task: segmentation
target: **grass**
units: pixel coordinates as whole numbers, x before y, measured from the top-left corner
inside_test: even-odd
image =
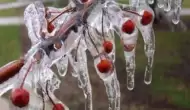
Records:
[[[120,3],[123,3],[128,4],[129,2],[129,0],[119,0]]]
[[[0,17],[4,17],[15,16],[23,16],[24,11],[26,6],[23,7],[15,8],[8,9],[0,10]],[[53,4],[51,3],[45,3],[45,6],[50,6]]]
[[[23,15],[24,9],[22,6],[21,8],[17,8],[13,9],[15,8],[8,9],[0,10],[0,17],[4,17],[13,16],[18,16]]]
[[[11,2],[15,2],[15,0],[0,0],[0,3],[4,3]]]
[[[19,30],[20,31],[18,26],[0,26],[0,42],[1,40],[0,47],[0,65],[2,65],[9,62],[10,61],[11,61],[18,58],[20,55],[20,44],[19,39],[20,41],[19,36],[20,38],[19,34]]]
[[[182,3],[183,7],[188,8],[190,7],[190,1],[188,0],[184,0],[183,5]]]
[[[27,6],[23,6],[23,7],[14,8],[8,9],[0,10],[0,17],[4,17],[15,16],[23,16],[24,11],[26,7]],[[50,2],[46,3],[45,2],[45,6],[51,6],[52,3],[48,3]]]
[[[188,39],[189,35],[190,35],[189,32],[183,33],[175,32],[177,33],[165,32],[158,32],[156,33],[157,37],[156,42],[157,49],[155,59],[155,63],[153,72],[154,74],[153,78],[153,82],[151,86],[153,93],[162,95],[166,95],[169,98],[170,102],[180,107],[185,108],[190,108],[190,104],[189,106],[190,100],[190,88],[186,87],[185,85],[186,85],[184,81],[178,78],[170,76],[165,77],[165,75],[169,73],[171,70],[172,72],[171,67],[175,67],[175,66],[183,63],[181,57],[180,58],[181,46],[182,46],[184,41],[190,42],[190,39]],[[188,46],[186,49],[188,50]]]

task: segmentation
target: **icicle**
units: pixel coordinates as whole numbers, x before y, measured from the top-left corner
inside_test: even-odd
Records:
[[[154,4],[155,1],[153,0],[148,0],[149,5],[150,4]]]
[[[68,60],[68,56],[67,58],[65,47],[63,42],[62,41],[60,41],[56,43],[60,43],[57,45],[61,47],[57,48],[56,47],[55,45],[57,44],[54,44],[54,48],[57,50],[55,52],[51,52],[50,55],[50,59],[51,57],[52,62],[50,67],[53,67],[51,66],[56,65],[58,72],[61,77],[64,77],[66,75],[68,68],[68,62],[69,64]]]
[[[169,12],[171,10],[172,0],[166,0],[166,2],[164,6],[164,11]]]
[[[119,109],[120,107],[120,89],[116,75],[115,70],[115,69],[114,65],[111,66],[113,66],[111,70],[110,71],[106,73],[102,73],[98,70],[97,66],[100,61],[106,57],[102,56],[101,55],[101,59],[99,58],[94,59],[94,64],[96,71],[101,79],[104,81],[104,84],[106,88],[106,92],[108,97],[109,109],[110,110],[116,110],[116,108]],[[112,60],[111,62],[113,63]]]
[[[108,98],[108,103],[109,107],[108,110],[114,110],[115,104],[115,100],[114,99],[115,95],[114,97],[115,92],[114,94],[115,91],[114,91],[112,83],[113,79],[109,79],[108,81],[104,81],[104,85],[105,85]]]
[[[85,98],[85,110],[91,110],[93,109],[92,100],[92,93],[90,80],[87,66],[87,62],[86,49],[87,48],[85,42],[83,38],[81,38],[78,43],[79,44],[75,47],[75,51],[74,53],[70,53],[73,55],[69,55],[70,61],[72,66],[74,70],[74,73],[78,80],[78,84],[79,88],[81,88],[83,91]]]
[[[157,0],[157,4],[159,8],[163,8],[165,4],[165,0]]]
[[[172,21],[174,24],[178,24],[180,22],[180,18],[181,6],[180,4],[175,4],[177,5],[175,9],[174,8],[174,12],[173,16]]]
[[[83,50],[79,51],[81,52],[83,59],[82,57],[80,61],[79,61],[81,65],[82,63],[83,67],[80,67],[79,71],[77,72],[79,72],[78,75],[79,73],[78,79],[81,85],[78,86],[80,87],[84,90],[83,91],[85,98],[85,110],[91,110],[93,109],[92,98],[92,92],[90,80],[87,66],[87,61],[86,52]],[[81,72],[80,70],[81,68]]]
[[[130,52],[128,52],[124,51],[125,55],[126,63],[127,68],[126,66],[127,74],[128,74],[127,77],[127,87],[130,91],[131,90],[134,88],[134,81],[135,65],[135,57],[132,56],[135,56],[135,48],[134,51]],[[120,14],[117,14],[117,18],[118,20],[119,18],[119,22],[116,24],[114,24],[118,30],[117,31],[118,35],[121,36],[121,40],[122,40],[124,44],[132,44],[130,43],[136,44],[136,39],[137,41],[138,32],[136,28],[132,35],[128,35],[123,32],[121,32],[121,30],[123,23],[122,21],[126,22],[129,19],[123,19],[123,16],[118,16]],[[139,5],[144,5],[142,4],[146,2],[144,1],[139,1]],[[113,22],[113,17],[109,20],[112,22]],[[109,9],[109,13],[113,13],[115,12],[111,12]],[[135,1],[130,1],[133,2]]]
[[[142,34],[145,44],[144,43],[144,48],[145,54],[148,60],[147,67],[146,65],[144,80],[145,84],[150,84],[152,80],[152,68],[154,60],[155,43],[155,35],[153,30],[152,27],[143,27],[145,28],[141,28],[140,30]]]
[[[103,54],[98,57],[100,58],[95,58],[94,61],[94,65],[96,69],[96,71],[100,77],[104,82],[104,84],[106,88],[106,92],[108,97],[109,105],[109,110],[120,110],[120,86],[119,82],[117,78],[115,67],[114,65],[115,61],[115,46],[114,42],[115,38],[114,33],[114,29],[117,30],[116,28],[113,28],[113,26],[115,27],[120,21],[121,11],[122,13],[121,9],[119,9],[117,4],[109,4],[109,6],[106,2],[106,8],[107,8],[104,14],[106,14],[105,17],[102,18],[101,14],[99,17],[100,17],[98,22],[100,22],[96,24],[101,24],[101,26],[99,25],[94,25],[94,27],[96,27],[99,33],[100,32],[104,31],[103,32],[103,33],[99,34],[103,36],[101,37],[105,37],[105,40],[110,41],[113,45],[112,52],[107,54]],[[101,59],[102,61],[105,57],[106,60],[110,60],[111,63],[112,61],[113,66],[111,71],[107,73],[102,73],[98,70],[97,65],[100,61]],[[113,14],[116,13],[117,13],[117,17]],[[110,16],[110,13],[112,13],[112,16]],[[102,35],[106,35],[106,37],[104,36]],[[102,26],[102,22],[103,23],[103,26]],[[103,27],[103,29],[102,31],[102,27]],[[119,33],[118,30],[117,33]],[[97,32],[96,34],[98,34]]]
[[[136,69],[135,60],[135,51],[137,40],[138,35],[138,31],[135,27],[133,33],[129,34],[127,34],[123,32],[120,33],[122,33],[121,35],[121,39],[123,43],[124,49],[124,55],[126,63],[127,80],[127,86],[128,90],[133,90],[135,85],[135,78],[134,80],[135,72],[135,67]],[[124,22],[128,20],[126,18],[126,20]]]
[[[154,58],[155,44],[155,36],[154,31],[152,27],[154,16],[153,11],[149,10],[150,13],[151,11],[152,17],[152,21],[147,25],[142,25],[141,19],[143,18],[139,17],[138,20],[137,26],[139,29],[143,37],[144,41],[144,48],[145,54],[148,60],[148,61],[147,65],[145,69],[145,73],[144,80],[145,84],[150,84],[152,80],[152,70]],[[141,14],[145,12],[143,11],[141,11],[140,14],[143,15]]]

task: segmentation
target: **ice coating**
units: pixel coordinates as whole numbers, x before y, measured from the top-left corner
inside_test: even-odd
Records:
[[[157,0],[157,4],[159,8],[163,8],[165,3],[165,0]]]
[[[33,4],[29,4],[31,5],[27,6],[24,12],[24,18],[25,24],[28,29],[28,34],[31,41],[32,45],[37,44],[35,43],[39,42],[41,36],[40,35],[39,36],[41,27],[38,14],[36,8],[35,10],[35,5]]]
[[[125,21],[129,20],[131,17],[131,19],[136,26],[140,31],[143,37],[145,45],[144,47],[145,55],[147,56],[148,62],[145,71],[145,76],[144,81],[146,84],[150,84],[152,79],[152,69],[154,57],[155,45],[155,40],[154,42],[155,37],[154,32],[152,28],[153,18],[154,20],[154,14],[152,10],[146,3],[146,1],[144,0],[138,1],[132,0],[128,3],[130,3],[130,6],[135,7],[130,9],[136,9],[134,10],[124,10],[124,15],[122,16],[126,16]],[[135,62],[135,47],[138,34],[138,32],[136,28],[133,33],[129,35],[130,34],[120,34],[120,36],[124,44],[124,46],[132,47],[132,50],[130,51],[125,51],[124,54],[126,61],[127,79],[127,86],[129,90],[133,90],[134,88],[134,84]],[[152,21],[147,25],[142,25],[141,22],[142,16],[145,10],[152,14]],[[124,22],[121,22],[120,25]],[[120,28],[118,29],[121,29],[121,25]],[[122,21],[121,19],[120,21]]]
[[[115,25],[114,23],[114,27],[118,29],[114,29],[118,31],[116,32],[119,33],[120,38],[123,43],[124,47],[126,45],[131,45],[129,44],[136,45],[137,35],[138,35],[136,30],[135,32],[134,30],[134,34],[130,35],[126,34],[121,30],[122,24],[128,20],[130,19],[128,18],[127,17],[123,19],[123,15],[117,14],[117,20],[115,17],[110,17],[112,19],[110,19],[111,21],[115,20],[117,21]],[[130,91],[131,90],[134,88],[134,82],[135,66],[135,49],[131,52],[124,51],[124,55],[126,60],[126,64],[127,76],[127,87]],[[110,10],[107,12],[113,15],[111,16],[113,16],[114,12],[113,10],[109,9],[110,7],[114,7],[113,6],[111,6],[107,9]],[[122,13],[122,10],[119,10],[120,13]],[[115,7],[118,7],[117,4]]]
[[[149,5],[150,4],[152,4],[156,1],[154,0],[148,0]]]
[[[144,48],[145,54],[148,60],[148,62],[146,66],[145,71],[144,80],[145,84],[150,84],[152,80],[152,70],[154,58],[155,46],[155,36],[154,31],[152,25],[153,25],[154,15],[153,11],[148,7],[147,8],[145,3],[143,7],[143,3],[141,7],[143,8],[139,8],[139,14],[142,15],[146,9],[148,11],[152,14],[153,17],[151,23],[146,26],[143,26],[141,23],[141,19],[142,18],[138,17],[137,22],[137,26],[139,29],[143,37],[144,41]]]
[[[18,75],[13,76],[15,77],[10,78],[5,82],[0,85],[0,91],[1,89],[0,93],[0,97],[10,90],[14,87],[14,83],[18,76]]]
[[[85,98],[85,110],[91,110],[93,109],[92,98],[92,90],[88,71],[87,64],[86,48],[87,49],[85,42],[83,38],[81,38],[73,51],[69,56],[69,60],[72,66],[74,71],[73,70],[73,74],[75,74],[76,75],[72,75],[78,79],[78,83],[79,89],[80,87],[83,91]]]
[[[129,90],[133,90],[135,85],[135,79],[134,81],[135,71],[136,66],[135,61],[135,46],[134,49],[130,51],[124,51],[124,56],[126,61],[126,65],[127,79],[127,87]],[[132,35],[128,35],[128,34],[122,32],[121,37],[122,41],[123,39],[123,45],[125,49],[125,46],[132,45],[136,46],[138,34],[138,32],[137,27]]]
[[[166,2],[164,6],[164,11],[168,12],[169,11],[171,10],[172,4],[172,0],[166,0]]]
[[[182,0],[174,0],[174,12],[173,16],[172,21],[174,24],[178,24],[180,21],[180,16],[181,8]]]
[[[103,48],[100,46],[102,45],[104,41],[111,41],[114,45],[114,38],[113,33],[114,29],[113,28],[113,24],[111,24],[107,15],[106,16],[108,10],[106,9],[107,7],[104,8],[104,5],[105,7],[107,3],[103,4],[99,3],[96,5],[96,9],[92,11],[92,14],[90,15],[88,20],[91,21],[92,19],[96,22],[93,22],[89,24],[91,26],[87,27],[87,28],[85,36],[88,49],[93,57],[94,57],[94,66],[99,76],[103,81],[106,89],[107,97],[108,95],[109,110],[119,110],[120,108],[120,87],[119,82],[117,79],[114,63],[115,61],[115,44],[111,53],[107,54],[103,52]],[[107,73],[102,73],[98,70],[97,65],[102,59],[106,59],[110,61],[112,64],[112,69]],[[95,17],[95,13],[99,11],[100,14],[101,11],[101,13],[100,15]],[[111,21],[114,23],[115,23],[115,21]],[[108,1],[111,2],[113,1]],[[119,19],[114,19],[117,20]]]
[[[165,15],[168,17],[168,20],[169,18],[174,25],[175,25],[179,24],[181,20],[180,19],[180,13],[182,5],[183,0],[155,0],[155,2],[157,5],[159,9],[156,10],[163,10],[166,12],[162,15],[166,16]]]
[[[120,85],[117,76],[115,65],[115,37],[114,33],[117,33],[124,48],[124,57],[126,62],[127,84],[128,90],[133,90],[135,86],[135,53],[138,36],[138,29],[144,38],[144,50],[148,61],[145,70],[144,81],[146,84],[150,84],[152,80],[152,70],[154,58],[155,44],[155,38],[154,31],[152,26],[154,17],[155,17],[153,10],[149,7],[147,3],[152,4],[157,3],[158,7],[168,14],[166,15],[171,17],[175,25],[180,21],[179,16],[181,8],[181,0],[160,0],[159,2],[155,0],[131,0],[128,2],[131,4],[120,4],[113,0],[106,0],[102,1],[98,0],[91,0],[83,3],[79,0],[70,0],[68,5],[63,8],[46,7],[40,2],[35,2],[26,8],[24,14],[24,19],[28,32],[29,37],[32,43],[32,47],[24,57],[25,59],[25,64],[18,74],[8,80],[0,85],[0,96],[16,86],[18,86],[23,79],[25,72],[32,61],[36,61],[28,75],[25,84],[26,88],[30,88],[33,93],[31,95],[38,98],[32,100],[28,108],[22,108],[27,110],[42,109],[42,105],[43,100],[51,106],[49,95],[56,103],[60,103],[66,107],[54,94],[55,89],[60,89],[60,83],[64,82],[60,79],[66,75],[69,62],[73,69],[72,76],[78,80],[78,87],[82,89],[85,97],[85,110],[93,110],[92,91],[87,65],[87,61],[86,50],[89,50],[94,59],[94,66],[97,73],[104,83],[108,99],[109,110],[120,110],[120,99],[121,95],[120,90]],[[146,24],[142,24],[142,18],[145,11],[152,15],[152,18],[150,22]],[[129,33],[125,32],[121,27],[130,20],[130,25],[133,30]],[[97,66],[104,60],[105,61],[103,67],[107,64],[109,68],[105,73],[101,71],[101,66]],[[109,53],[105,51],[104,42],[109,41],[111,50]],[[40,103],[37,108],[33,108],[36,103]],[[20,79],[16,85],[12,83],[18,80],[16,79]],[[51,23],[51,33],[48,29]]]

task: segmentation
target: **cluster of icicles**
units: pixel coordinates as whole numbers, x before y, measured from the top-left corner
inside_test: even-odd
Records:
[[[12,103],[10,103],[11,110],[43,110],[47,109],[47,102],[51,102],[48,107],[54,110],[66,110],[69,108],[54,96],[54,91],[60,88],[60,83],[64,83],[60,78],[65,77],[69,62],[74,70],[70,73],[78,80],[78,86],[83,90],[86,102],[85,109],[88,110],[93,110],[92,94],[92,90],[88,72],[86,50],[90,52],[94,59],[94,66],[97,73],[104,83],[108,98],[109,110],[120,110],[120,85],[118,80],[114,63],[115,63],[115,45],[114,41],[116,32],[119,37],[124,48],[124,53],[126,64],[127,87],[129,90],[133,90],[135,83],[134,79],[135,69],[135,51],[138,35],[138,29],[141,33],[144,40],[144,48],[145,54],[148,60],[145,70],[144,80],[145,84],[150,84],[152,79],[152,69],[154,57],[155,45],[155,36],[152,26],[154,19],[154,13],[152,10],[144,0],[131,0],[129,5],[117,3],[113,0],[70,0],[68,5],[63,8],[46,7],[40,2],[35,2],[31,4],[25,9],[24,16],[25,24],[28,30],[28,34],[32,44],[32,46],[28,52],[19,60],[17,60],[6,65],[0,69],[0,97],[11,89],[10,99]],[[158,3],[161,8],[166,5],[166,3]],[[162,0],[167,1],[167,5],[171,5],[171,0]],[[149,0],[150,4],[154,1]],[[177,2],[181,0],[173,0]],[[175,5],[179,8],[179,5]]]
[[[180,21],[180,14],[182,2],[184,0],[148,0],[148,3],[151,4],[155,3],[155,1],[159,9],[160,8],[164,9],[165,13],[166,12],[172,11],[173,13],[172,18],[171,18],[173,23],[176,24],[178,24]]]

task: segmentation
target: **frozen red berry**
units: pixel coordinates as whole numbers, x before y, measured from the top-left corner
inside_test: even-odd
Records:
[[[65,109],[62,104],[58,103],[60,104],[55,104],[53,108],[53,110],[65,110]]]
[[[11,97],[10,97],[13,104],[16,106],[21,108],[27,106],[28,105],[30,96],[28,91],[24,89],[20,88],[17,88],[11,92]]]
[[[124,23],[122,26],[122,31],[128,34],[132,34],[135,29],[135,26],[133,22],[131,21],[133,20],[129,20],[125,22]]]
[[[20,86],[20,88],[17,88],[12,91],[11,94],[10,98],[13,104],[14,105],[21,108],[27,106],[29,102],[30,96],[29,92],[27,90],[23,89],[23,86],[26,78],[34,62],[32,62],[29,66],[26,73],[25,74],[25,75],[22,82]]]
[[[108,53],[112,52],[113,46],[112,42],[110,41],[105,41],[103,44],[104,50],[107,54]]]
[[[48,32],[51,33],[55,28],[53,24],[52,23],[48,23]]]
[[[106,59],[105,60],[101,60],[100,63],[97,64],[97,69],[98,67],[99,72],[104,73],[108,73],[111,69],[112,66],[110,61]]]
[[[141,24],[143,25],[147,25],[151,23],[153,19],[153,15],[149,12],[148,11],[144,11],[143,16],[142,14]]]
[[[129,52],[131,52],[135,47],[135,45],[133,44],[129,44],[131,45],[124,45],[124,51]]]
[[[82,3],[84,3],[88,2],[88,0],[81,0]]]

